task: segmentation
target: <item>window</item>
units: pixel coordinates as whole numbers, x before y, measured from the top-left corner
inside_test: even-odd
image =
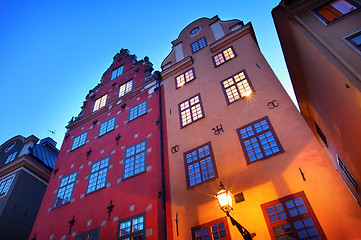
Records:
[[[355,47],[359,50],[361,51],[361,31],[360,31],[356,33],[351,35],[351,36],[346,37],[346,39],[351,45]]]
[[[111,80],[112,80],[117,77],[121,75],[123,72],[124,65],[121,66],[112,71],[112,73]]]
[[[115,127],[116,119],[116,117],[114,117],[100,124],[99,131],[98,137],[99,136],[101,136],[108,132],[112,131]]]
[[[236,55],[234,51],[233,47],[230,47],[213,56],[213,61],[215,66],[221,65],[223,63],[235,57]]]
[[[119,96],[117,97],[121,97],[123,96],[131,91],[132,91],[133,83],[133,79],[121,85],[119,89]]]
[[[290,195],[268,203],[261,205],[262,210],[270,233],[272,239],[281,240],[305,239],[310,240],[317,240],[326,239],[322,229],[304,193],[302,192],[296,194]]]
[[[118,234],[117,240],[145,240],[145,213],[143,213],[138,215],[119,221]]]
[[[188,187],[193,187],[193,186],[209,180],[218,177],[212,149],[210,141],[207,143],[202,145],[189,151],[184,153],[184,159],[186,168],[187,184]]]
[[[236,129],[245,155],[248,164],[252,163],[252,162],[270,157],[279,153],[284,152],[282,147],[277,137],[267,116],[266,116],[240,128]]]
[[[73,150],[85,144],[87,136],[87,133],[89,132],[86,132],[82,134],[75,137],[73,141],[73,143],[71,149],[72,150]]]
[[[357,189],[357,185],[356,181],[352,175],[349,171],[346,166],[343,162],[339,157],[337,154],[337,162],[340,167],[349,181],[355,189]]]
[[[104,95],[96,100],[94,105],[93,112],[94,112],[105,106],[107,98],[107,94]]]
[[[99,236],[100,228],[96,228],[98,229],[94,229],[90,231],[80,234],[76,236],[75,240],[98,240],[99,238]]]
[[[199,30],[199,27],[195,27],[197,28],[192,29],[190,33],[192,35],[196,34]]]
[[[146,140],[144,140],[131,146],[125,149],[125,156],[123,174],[123,179],[136,175],[145,171],[146,161]]]
[[[203,117],[204,117],[203,107],[202,106],[200,94],[198,94],[194,96],[179,104],[178,104],[180,116],[181,121],[180,122],[181,128]]]
[[[242,71],[222,81],[221,82],[222,89],[226,99],[228,105],[239,99],[249,96],[254,90],[245,70],[242,70]]]
[[[4,180],[0,180],[0,197],[2,197],[6,195],[8,191],[15,176],[16,175],[12,175],[11,177],[3,179]]]
[[[336,0],[330,2],[315,9],[314,11],[325,23],[329,23],[334,21],[351,12],[361,7],[360,6],[359,4],[352,0]]]
[[[14,142],[10,144],[5,150],[5,152],[8,152],[15,146],[16,142]]]
[[[228,218],[225,217],[218,219],[193,228],[191,229],[192,233],[192,240],[216,240],[218,239],[227,240],[231,239],[228,227],[227,219]]]
[[[17,154],[17,152],[15,152],[13,153],[8,156],[6,161],[5,164],[7,164],[13,161],[15,158]]]
[[[324,143],[325,143],[326,147],[328,147],[327,139],[323,132],[317,124],[315,121],[316,130],[318,134]]]
[[[94,191],[105,187],[106,185],[109,162],[110,157],[107,157],[103,159],[93,163],[91,168],[91,172],[90,172],[87,190],[87,194]]]
[[[147,100],[144,101],[134,106],[129,109],[129,120],[127,121],[130,121],[138,117],[147,113]]]
[[[191,44],[192,51],[193,53],[207,46],[207,43],[205,37],[202,38],[195,42]]]
[[[78,172],[74,172],[62,178],[58,189],[57,195],[55,199],[54,206],[54,208],[65,204],[69,202],[70,202],[72,194],[76,179],[77,173]]]
[[[192,68],[190,69],[176,77],[175,80],[176,84],[176,88],[182,87],[184,84],[189,82],[195,78],[194,68]]]

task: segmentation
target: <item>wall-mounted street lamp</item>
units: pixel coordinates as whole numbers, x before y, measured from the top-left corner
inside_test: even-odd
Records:
[[[220,207],[226,214],[230,219],[232,224],[232,225],[237,227],[239,231],[242,235],[245,240],[252,240],[252,235],[228,213],[232,210],[233,210],[232,204],[233,200],[233,196],[229,191],[225,189],[225,188],[221,181],[219,186],[220,190],[219,191],[215,196],[218,200]]]

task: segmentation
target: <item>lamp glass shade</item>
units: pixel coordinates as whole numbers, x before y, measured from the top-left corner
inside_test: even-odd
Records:
[[[221,189],[216,195],[217,198],[220,206],[223,211],[228,212],[232,210],[232,194],[228,191],[224,189]]]

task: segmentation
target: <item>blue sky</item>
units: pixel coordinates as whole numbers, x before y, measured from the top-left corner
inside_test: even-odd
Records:
[[[98,84],[102,75],[111,64],[113,56],[122,48],[127,48],[140,59],[149,56],[155,70],[160,70],[161,61],[171,52],[171,41],[175,40],[183,28],[198,18],[218,15],[221,20],[239,19],[245,22],[252,22],[262,52],[288,93],[295,100],[289,77],[270,11],[279,4],[279,0],[247,1],[243,0],[231,1],[123,1],[97,1],[11,0],[0,0],[0,95],[2,99],[0,125],[0,144],[17,135],[29,136],[33,134],[40,139],[49,136],[54,138],[60,148],[66,131],[65,127],[72,116],[77,116],[89,90]],[[52,135],[49,130],[56,131]]]

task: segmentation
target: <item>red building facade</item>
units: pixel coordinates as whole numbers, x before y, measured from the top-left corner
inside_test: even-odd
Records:
[[[137,62],[135,55],[130,55],[128,50],[124,49],[114,56],[112,64],[104,74],[100,83],[93,89],[89,91],[79,116],[71,120],[56,164],[30,237],[34,239],[135,239],[162,239],[162,198],[162,192],[160,147],[160,128],[159,93],[156,79],[151,73],[153,68],[147,57]]]

